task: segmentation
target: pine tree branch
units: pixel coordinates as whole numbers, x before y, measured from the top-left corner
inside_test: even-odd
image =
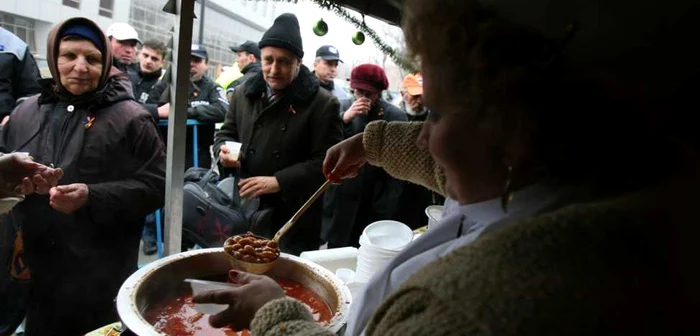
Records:
[[[347,10],[334,1],[332,0],[310,0],[323,9],[328,10],[352,24],[372,40],[379,50],[386,55],[388,55],[396,65],[409,72],[414,72],[417,70],[412,63],[397,52],[394,48],[383,42],[379,35],[362,20],[359,19],[354,16]],[[264,1],[285,2],[297,4],[299,0],[257,0],[260,1]]]

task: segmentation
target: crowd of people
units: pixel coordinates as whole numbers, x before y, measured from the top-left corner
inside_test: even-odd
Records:
[[[13,254],[11,262],[21,261],[31,271],[30,290],[10,324],[20,321],[26,311],[26,334],[32,335],[47,327],[71,333],[83,333],[117,318],[112,300],[121,283],[137,268],[140,237],[144,254],[156,253],[156,226],[153,213],[164,204],[166,125],[170,110],[170,83],[167,77],[169,48],[160,40],[141,40],[132,25],[115,22],[104,31],[88,18],[73,18],[56,25],[47,39],[47,57],[52,78],[41,79],[27,45],[6,31],[1,31],[12,46],[1,54],[9,85],[3,92],[7,106],[17,106],[4,112],[1,153],[30,153],[22,160],[30,160],[48,172],[18,184],[22,188],[10,195],[26,195],[3,219],[22,241],[22,252]],[[259,200],[259,210],[267,215],[251,220],[249,230],[270,238],[327,178],[321,168],[329,147],[362,132],[370,121],[406,121],[425,114],[418,102],[423,92],[419,74],[408,75],[403,109],[382,100],[382,92],[390,87],[384,68],[366,63],[353,69],[350,80],[351,94],[336,84],[341,52],[330,44],[317,49],[312,70],[302,64],[304,53],[298,19],[292,13],[279,16],[258,42],[248,41],[230,47],[242,76],[223,87],[206,75],[209,65],[208,50],[198,43],[191,46],[187,117],[199,122],[197,149],[187,149],[186,167],[194,166],[193,154],[198,156],[200,167],[216,167],[222,178],[231,174],[240,177],[237,190],[241,198]],[[400,198],[413,199],[402,191],[405,183],[389,175],[383,168],[367,167],[360,175],[328,191],[325,201],[314,204],[280,242],[281,251],[298,255],[304,251],[315,250],[325,243],[330,247],[359,245],[359,234],[371,221],[400,218]],[[243,143],[239,158],[228,157],[227,140]],[[421,214],[405,221],[415,228],[427,224],[427,218]],[[428,190],[412,185],[417,195]],[[423,208],[436,202],[415,203]],[[187,138],[195,136],[189,128]]]
[[[334,83],[341,57],[331,44],[318,48],[312,70],[301,63],[305,55],[298,20],[293,14],[281,14],[259,40],[232,46],[242,76],[224,88],[206,75],[209,59],[205,46],[191,45],[188,116],[212,127],[200,133],[202,166],[217,166],[219,174],[240,176],[237,190],[241,198],[258,200],[267,217],[251,222],[250,231],[270,238],[327,178],[336,183],[279,242],[282,252],[297,254],[327,243],[329,247],[356,246],[362,229],[376,220],[397,219],[416,229],[428,222],[421,211],[429,204],[444,204],[443,218],[378,272],[352,303],[346,335],[483,334],[513,335],[574,334],[694,335],[700,332],[690,316],[700,307],[692,263],[696,225],[692,225],[695,191],[700,183],[697,133],[689,129],[696,117],[688,108],[698,83],[697,52],[687,42],[693,34],[692,14],[698,3],[654,0],[544,5],[538,0],[526,0],[527,6],[509,2],[405,0],[402,16],[407,47],[422,69],[404,78],[398,107],[380,98],[390,85],[384,69],[371,63],[352,68],[349,96]],[[160,41],[141,41],[132,26],[118,22],[104,31],[88,18],[73,18],[55,25],[47,39],[48,61],[53,79],[40,79],[27,45],[0,27],[0,74],[10,80],[0,82],[0,99],[15,108],[3,111],[0,153],[0,195],[18,202],[1,220],[23,246],[11,256],[13,282],[28,283],[29,291],[21,300],[21,313],[0,315],[0,327],[26,317],[26,335],[78,335],[118,320],[113,300],[121,283],[136,270],[140,238],[146,252],[154,252],[153,221],[147,217],[164,204],[166,146],[157,124],[170,113],[166,63],[167,47]],[[215,327],[251,328],[254,335],[326,335],[301,303],[285,298],[277,283],[269,277],[233,271],[234,289],[210,292],[194,297],[196,303],[229,304],[229,308],[208,320]],[[230,140],[241,143],[240,156],[231,156]],[[624,14],[633,6],[637,11],[634,17]]]

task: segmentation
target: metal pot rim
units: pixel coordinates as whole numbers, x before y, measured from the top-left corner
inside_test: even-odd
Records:
[[[117,310],[122,323],[131,331],[140,336],[154,336],[165,335],[156,331],[143,317],[136,304],[136,296],[141,285],[150,274],[165,266],[187,258],[204,254],[212,254],[225,253],[223,248],[210,248],[193,250],[180,253],[156,260],[144,266],[130,276],[121,286],[116,299]],[[344,326],[352,299],[350,291],[346,284],[330,271],[315,263],[286,253],[281,253],[279,258],[288,259],[297,263],[302,264],[329,281],[339,292],[339,309],[329,323],[329,331],[336,333]]]

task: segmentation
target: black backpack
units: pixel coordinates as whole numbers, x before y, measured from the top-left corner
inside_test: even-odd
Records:
[[[238,177],[229,177],[219,181],[219,177],[214,171],[201,168],[190,168],[185,174],[185,183],[183,191],[183,249],[195,244],[203,248],[216,247],[221,247],[228,237],[247,232],[254,223],[259,223],[270,219],[272,209],[258,210],[259,200],[243,200],[238,195]]]

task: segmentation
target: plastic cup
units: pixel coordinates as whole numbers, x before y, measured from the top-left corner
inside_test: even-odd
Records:
[[[190,285],[192,289],[193,296],[203,293],[211,291],[231,289],[236,288],[236,286],[232,284],[192,279],[185,279],[184,281]],[[195,304],[194,307],[195,310],[202,313],[211,315],[216,314],[226,309],[227,309],[228,305],[216,304]]]
[[[426,206],[425,213],[429,220],[428,227],[429,228],[435,225],[441,220],[443,212],[444,206],[432,205],[427,207]]]
[[[238,142],[232,141],[225,141],[225,144],[227,148],[228,148],[230,152],[228,156],[232,159],[238,161],[240,156],[240,152],[242,145],[243,144]]]

